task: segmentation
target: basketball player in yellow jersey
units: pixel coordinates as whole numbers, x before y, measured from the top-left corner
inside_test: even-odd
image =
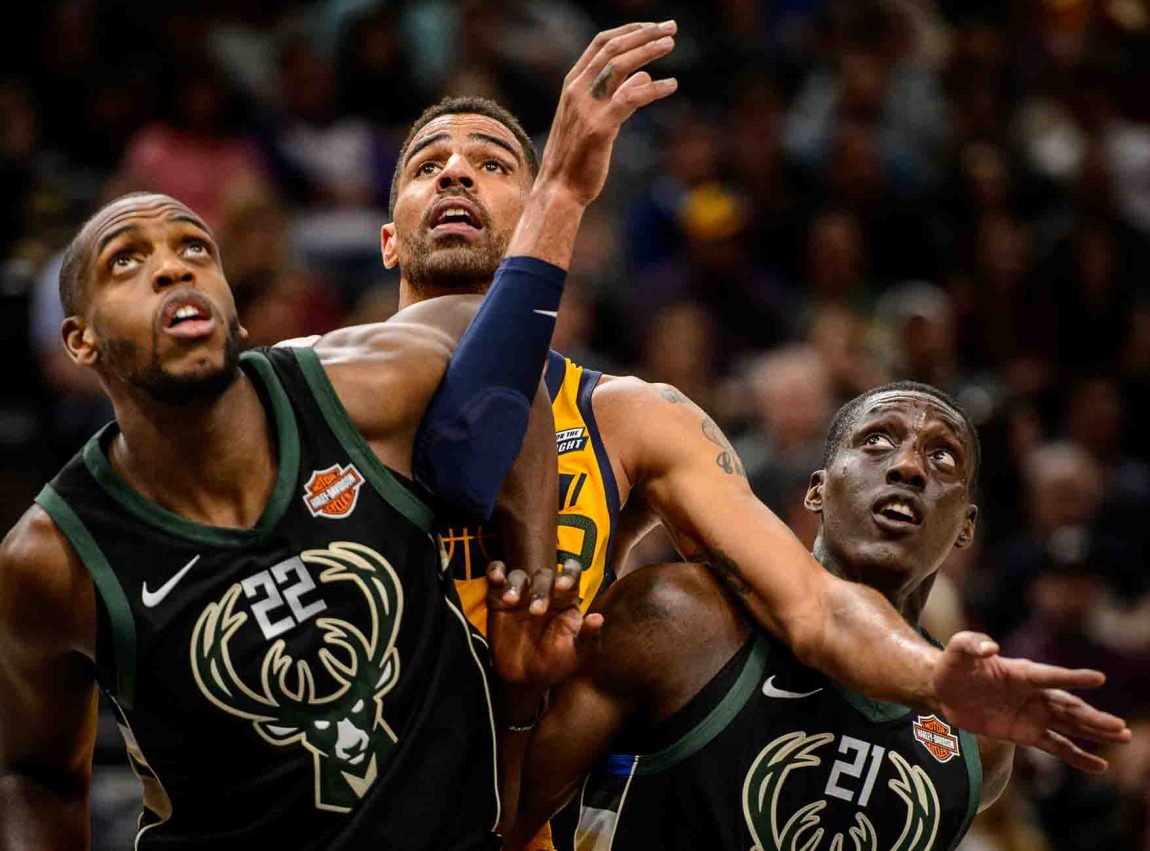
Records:
[[[752,495],[737,455],[712,419],[675,389],[629,377],[599,376],[553,356],[545,376],[554,400],[561,480],[561,548],[585,559],[584,600],[611,578],[611,569],[654,524],[663,523],[683,556],[710,566],[732,589],[761,626],[790,647],[801,663],[819,670],[852,691],[931,713],[943,712],[955,727],[1064,755],[1074,747],[1059,730],[1074,733],[1081,718],[1024,660],[997,659],[998,646],[986,636],[967,634],[940,651],[916,634],[883,594],[900,594],[897,588],[873,588],[825,570],[781,521]],[[509,113],[489,100],[452,98],[430,108],[416,121],[399,154],[392,190],[392,221],[382,228],[383,263],[401,268],[401,306],[422,301],[444,327],[469,322],[475,308],[468,299],[436,299],[443,295],[486,290],[529,193],[512,175],[537,162],[529,139]],[[673,48],[674,22],[632,25],[599,34],[568,75],[556,120],[567,120],[566,110],[583,98],[618,100],[626,86],[651,80],[639,67]],[[904,506],[875,505],[869,521],[908,537],[919,535],[923,516],[912,498]],[[500,722],[526,738],[536,719],[537,707],[501,707]],[[931,482],[895,467],[891,483],[926,494]],[[952,449],[931,442],[928,462],[945,465]],[[878,543],[865,552],[866,559],[881,561],[890,555]],[[963,517],[962,535],[973,534],[975,506]],[[1037,710],[1039,722],[1025,725],[1020,719]],[[563,225],[578,228],[581,210]],[[908,593],[927,594],[925,582]],[[472,562],[472,582],[483,568]],[[555,157],[575,156],[556,149]],[[520,149],[511,149],[508,132]]]

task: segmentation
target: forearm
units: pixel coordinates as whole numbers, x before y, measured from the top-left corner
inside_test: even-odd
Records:
[[[89,822],[87,802],[88,790],[86,782],[77,781],[72,783],[48,785],[32,777],[17,773],[0,774],[0,851],[25,851],[33,848],[45,851],[82,851],[89,847]]]
[[[523,444],[531,407],[544,367],[565,278],[564,270],[531,257],[510,257],[501,264],[492,287],[459,344],[440,385],[426,411],[415,440],[413,466],[417,479],[453,509],[484,520],[490,516],[500,488]]]
[[[555,186],[545,175],[541,175],[528,198],[518,225],[512,237],[507,253],[507,257],[528,256],[542,260],[563,269],[569,268],[576,238],[586,206],[567,192]]]
[[[802,662],[821,671],[851,689],[872,697],[924,709],[938,709],[931,682],[941,653],[926,642],[878,591],[858,583],[848,582],[829,573],[776,516],[760,503],[741,481],[729,476],[725,495],[716,490],[711,499],[692,502],[690,511],[674,514],[676,541],[692,560],[706,562],[737,595],[756,621],[789,645]]]
[[[555,567],[557,526],[554,496],[558,492],[554,421],[549,397],[545,386],[540,383],[535,394],[522,448],[501,488],[495,508],[494,525],[502,543],[503,558],[510,569],[521,569],[530,574],[540,568]]]
[[[508,836],[518,818],[522,776],[526,754],[543,706],[546,690],[535,686],[513,686],[501,683],[497,688],[496,705],[496,719],[501,761],[501,795],[502,805],[499,829],[504,836]]]
[[[912,707],[924,711],[939,712],[939,704],[933,688],[934,675],[942,653],[923,639],[878,591],[859,583],[848,582],[827,574],[820,615],[811,622],[799,625],[800,634],[795,639],[795,653],[803,663],[820,670],[846,687],[871,697]]]

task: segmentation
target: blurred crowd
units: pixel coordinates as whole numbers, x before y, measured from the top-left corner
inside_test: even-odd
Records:
[[[586,217],[557,331],[556,347],[589,366],[671,382],[713,413],[737,443],[756,492],[809,543],[817,521],[801,507],[810,472],[820,466],[825,426],[838,403],[879,382],[902,377],[928,382],[954,394],[979,426],[983,444],[978,545],[955,556],[935,585],[927,624],[941,639],[966,626],[987,630],[1011,653],[1107,673],[1097,704],[1130,717],[1137,736],[1103,779],[1076,774],[1034,753],[1020,754],[1006,799],[981,818],[961,849],[1150,849],[1150,450],[1137,440],[1150,432],[1150,7],[1148,0],[677,0],[465,0],[145,3],[140,0],[54,0],[30,8],[38,23],[15,34],[0,60],[0,341],[8,374],[0,412],[0,517],[6,529],[61,462],[110,414],[97,386],[67,360],[58,340],[60,252],[81,221],[106,199],[135,188],[170,193],[196,209],[215,230],[243,321],[256,345],[386,317],[395,310],[397,278],[382,268],[377,249],[398,147],[415,115],[444,94],[484,94],[509,106],[542,145],[564,73],[597,29],[627,20],[679,20],[678,48],[656,71],[680,79],[680,93],[630,122],[619,139],[608,190]],[[114,727],[102,735],[94,803],[97,848],[129,847],[139,787],[124,771]],[[654,539],[639,557],[656,557],[667,544]]]

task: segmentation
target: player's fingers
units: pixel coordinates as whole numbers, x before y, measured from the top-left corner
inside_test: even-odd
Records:
[[[1032,662],[1029,666],[1027,672],[1027,679],[1034,685],[1042,688],[1063,689],[1094,689],[1100,687],[1105,681],[1105,676],[1102,672],[1091,669],[1072,669]]]
[[[581,75],[607,42],[624,34],[648,28],[653,28],[657,25],[652,22],[631,22],[609,30],[599,32],[593,39],[567,75],[565,79],[565,85],[570,83]]]
[[[1046,692],[1045,697],[1053,719],[1051,726],[1066,735],[1087,739],[1098,742],[1125,742],[1130,740],[1131,733],[1124,719],[1098,709],[1076,696],[1060,690],[1052,689]]]
[[[669,78],[653,81],[647,72],[638,72],[626,81],[613,98],[616,120],[620,123],[624,122],[636,111],[655,101],[673,94],[678,86],[676,78]]]
[[[609,100],[631,74],[649,63],[671,52],[675,44],[674,37],[664,36],[653,41],[649,41],[615,56],[598,69],[594,63],[589,67],[586,76],[592,97],[601,100]]]
[[[607,39],[583,69],[580,76],[585,84],[591,85],[608,66],[620,67],[619,60],[623,55],[665,39],[672,39],[679,26],[673,21],[665,21],[659,24],[643,24],[639,29],[622,33],[615,37]]]
[[[489,563],[486,574],[488,584],[490,588],[502,588],[506,583],[506,567],[503,562],[498,560]]]
[[[572,605],[576,605],[581,582],[582,566],[579,562],[573,559],[568,559],[564,564],[561,571],[556,579],[555,588],[552,598],[555,606],[562,608]]]
[[[502,596],[502,602],[509,607],[514,607],[522,602],[525,591],[528,585],[528,577],[525,571],[519,569],[511,571],[507,578],[507,584]]]
[[[601,639],[605,618],[600,612],[584,615],[579,633],[576,637],[576,652],[581,655],[597,645]]]
[[[532,574],[531,583],[529,611],[534,615],[542,615],[546,613],[551,603],[552,590],[555,578],[555,571],[551,568],[543,568]]]
[[[977,658],[984,658],[998,653],[1000,649],[998,644],[986,634],[970,631],[961,631],[953,636],[947,644],[947,649],[955,649],[967,655]]]
[[[1098,773],[1105,771],[1109,765],[1106,760],[1085,751],[1064,736],[1052,730],[1047,730],[1034,745],[1038,748],[1056,757],[1071,766],[1085,772]]]

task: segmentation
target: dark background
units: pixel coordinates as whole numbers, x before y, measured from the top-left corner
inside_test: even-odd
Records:
[[[870,385],[898,377],[927,381],[955,394],[980,426],[985,452],[978,545],[953,559],[935,588],[927,621],[941,638],[966,625],[988,630],[1011,651],[1062,664],[1099,666],[1111,677],[1096,702],[1141,725],[1107,777],[1091,780],[1034,753],[1019,754],[1012,788],[963,843],[961,849],[1150,849],[1150,572],[1148,568],[1150,317],[1150,6],[1145,0],[684,2],[529,0],[273,3],[233,0],[217,3],[57,2],[34,4],[31,28],[8,23],[0,74],[0,336],[6,368],[0,416],[0,522],[10,527],[41,484],[110,413],[91,377],[70,365],[58,341],[57,275],[62,246],[99,203],[131,188],[173,193],[215,228],[244,322],[257,344],[386,317],[394,310],[397,278],[379,265],[378,238],[398,146],[418,111],[445,94],[488,94],[512,108],[542,145],[563,75],[596,30],[628,20],[679,20],[678,48],[657,70],[680,78],[680,93],[629,122],[619,140],[608,189],[586,217],[555,345],[584,364],[672,382],[713,413],[736,441],[758,493],[809,542],[815,526],[800,501],[834,407]],[[112,724],[101,737],[93,802],[97,849],[130,847],[139,794]],[[658,558],[667,543],[652,539],[639,558]]]

